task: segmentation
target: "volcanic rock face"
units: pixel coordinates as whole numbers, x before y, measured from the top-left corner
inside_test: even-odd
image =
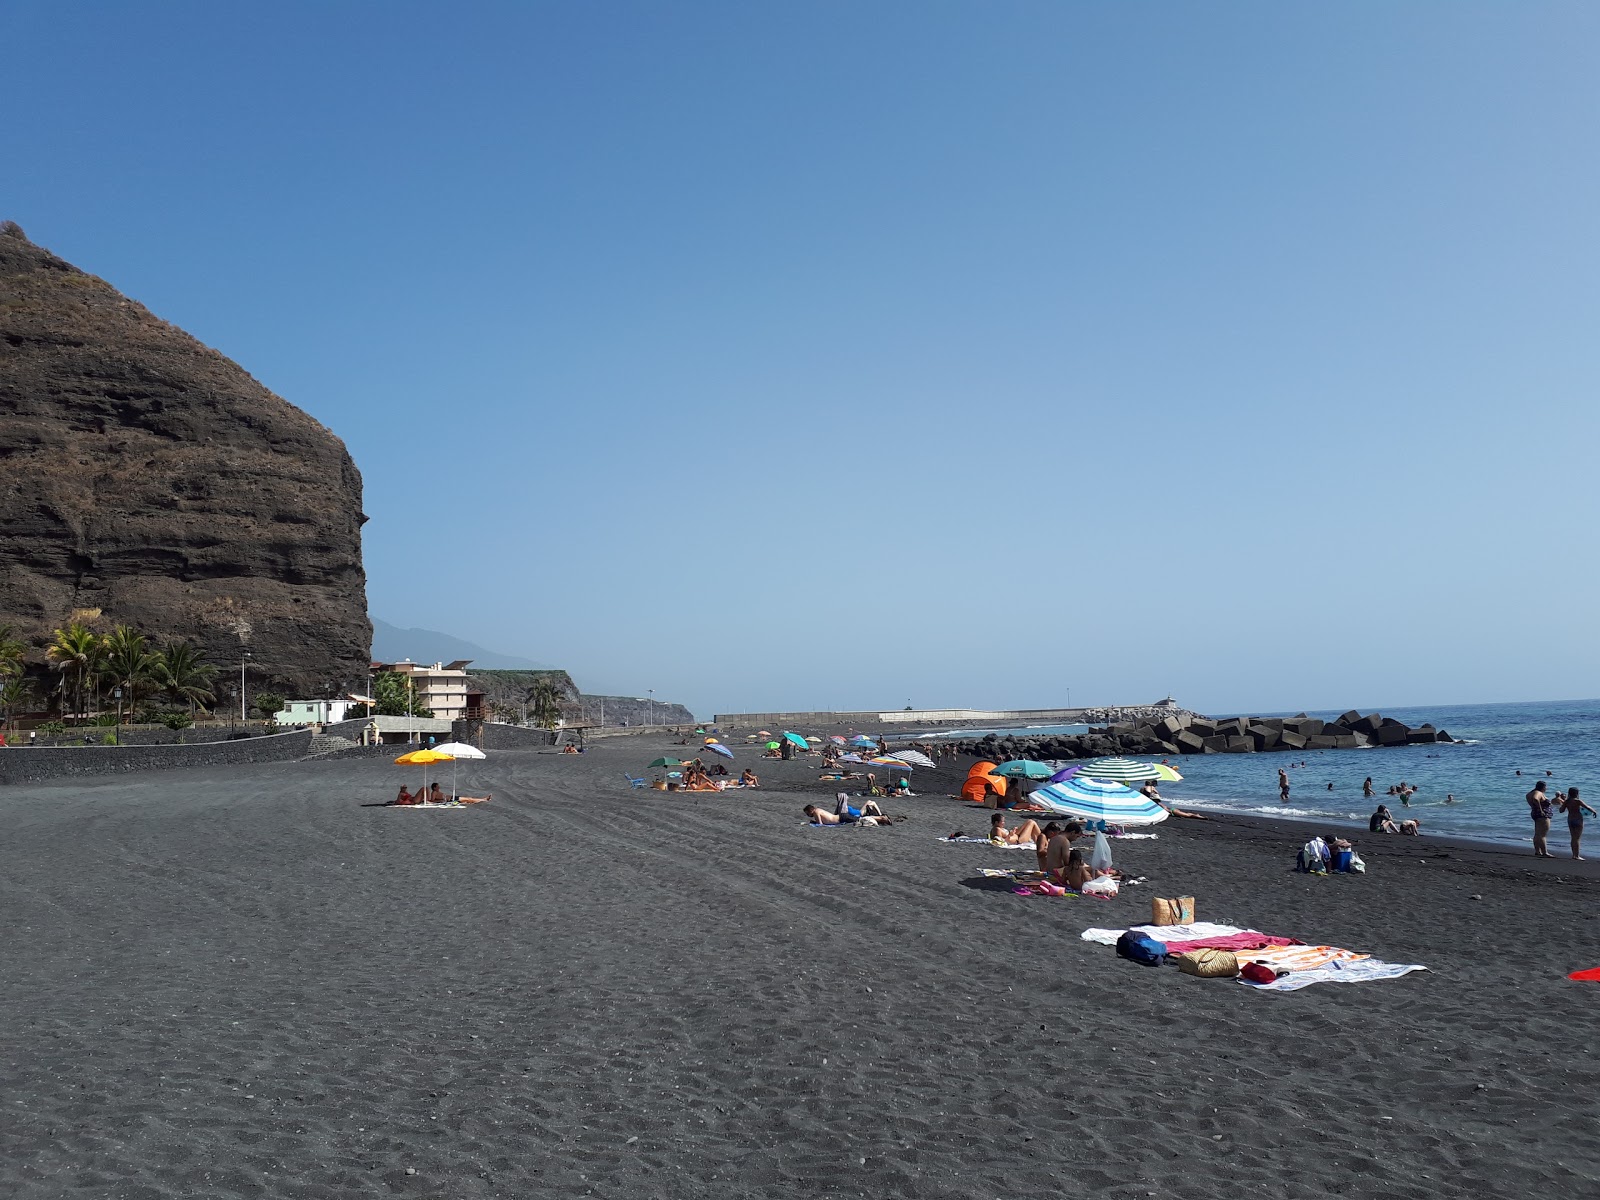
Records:
[[[301,696],[330,694],[365,679],[371,636],[360,547],[361,479],[342,442],[314,419],[271,393],[233,362],[26,239],[15,223],[0,224],[0,550],[0,616],[38,646],[79,610],[101,610],[96,629],[127,622],[158,641],[189,637],[225,668],[251,651],[251,692],[268,687]]]

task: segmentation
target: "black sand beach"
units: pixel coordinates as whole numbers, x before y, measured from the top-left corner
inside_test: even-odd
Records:
[[[490,804],[435,813],[373,808],[417,773],[362,760],[188,771],[5,790],[0,1194],[19,1198],[653,1196],[1123,1197],[1588,1195],[1600,1188],[1599,1071],[1588,1036],[1598,987],[1564,978],[1600,961],[1592,926],[1600,883],[1580,865],[1439,842],[1357,835],[1368,875],[1312,879],[1291,872],[1300,833],[1262,821],[1167,822],[1157,840],[1116,843],[1118,864],[1150,881],[1110,901],[1015,896],[974,883],[977,867],[1020,865],[1030,854],[934,840],[958,828],[980,832],[986,815],[950,799],[958,771],[918,773],[919,798],[888,802],[912,819],[891,829],[806,829],[798,807],[821,793],[814,763],[758,761],[762,790],[686,796],[630,790],[622,777],[669,748],[664,738],[602,741],[582,756],[507,751],[473,766],[462,790],[494,792]],[[1194,894],[1201,916],[1430,966],[1396,981],[1268,993],[1130,964],[1077,936],[1085,927],[1143,923],[1155,895]]]

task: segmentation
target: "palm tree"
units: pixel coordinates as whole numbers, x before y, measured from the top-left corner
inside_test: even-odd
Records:
[[[14,627],[8,623],[0,623],[0,680],[22,674],[26,645],[15,636]]]
[[[156,653],[152,671],[152,678],[157,687],[175,703],[188,703],[191,720],[197,708],[216,701],[210,686],[218,670],[216,666],[205,661],[204,652],[179,639],[164,650]]]
[[[5,726],[9,726],[17,710],[23,707],[32,697],[34,689],[33,681],[24,675],[6,679],[0,686],[0,713],[3,713]]]
[[[61,673],[61,691],[65,697],[68,693],[68,680],[72,681],[75,698],[74,715],[81,717],[84,711],[85,687],[96,673],[104,652],[104,640],[86,626],[79,623],[71,623],[64,629],[55,629],[52,643],[46,648],[46,656]]]
[[[118,691],[118,722],[120,726],[124,697],[130,710],[137,710],[138,693],[141,687],[151,683],[157,656],[149,650],[147,638],[129,625],[119,625],[105,639],[105,653],[102,669],[104,676]]]
[[[561,715],[562,693],[550,680],[541,679],[536,682],[528,692],[527,701],[530,705],[535,723],[543,728],[554,729]]]

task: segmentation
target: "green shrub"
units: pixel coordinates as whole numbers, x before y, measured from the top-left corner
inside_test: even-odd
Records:
[[[51,720],[40,723],[36,728],[36,732],[48,735],[55,735],[64,734],[67,728],[64,722],[57,720]]]
[[[101,744],[107,746],[114,746],[119,744],[117,733],[109,731],[101,737]]]

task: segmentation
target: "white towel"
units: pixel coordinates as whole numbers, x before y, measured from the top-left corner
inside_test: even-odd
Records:
[[[1159,941],[1186,941],[1204,938],[1225,936],[1249,931],[1236,926],[1206,922],[1162,926],[1146,925],[1132,927],[1136,931],[1145,933]],[[1127,929],[1110,929],[1091,928],[1082,932],[1081,939],[1105,945],[1114,945]]]
[[[1391,964],[1378,959],[1368,958],[1352,962],[1334,962],[1316,969],[1292,972],[1270,983],[1254,983],[1241,977],[1236,982],[1261,990],[1292,991],[1321,982],[1350,983],[1374,981],[1396,978],[1415,971],[1427,970],[1427,966],[1416,964]]]

